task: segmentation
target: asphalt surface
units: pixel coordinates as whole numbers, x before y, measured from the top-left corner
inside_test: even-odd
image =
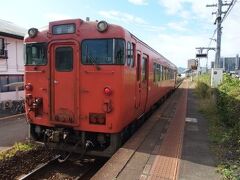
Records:
[[[16,117],[16,116],[9,118],[8,117],[0,119],[0,151],[7,149],[13,145],[14,145],[15,142],[18,142],[26,140],[28,136],[28,125],[24,116],[22,115]]]
[[[197,106],[197,99],[194,94],[192,89],[190,88],[188,92],[188,103],[186,120],[184,136],[181,161],[180,166],[179,180],[217,180],[221,179],[219,174],[216,173],[216,159],[213,152],[211,152],[210,147],[210,143],[208,135],[208,125],[207,121],[199,112]]]

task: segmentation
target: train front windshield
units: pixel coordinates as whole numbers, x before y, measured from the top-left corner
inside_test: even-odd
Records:
[[[93,40],[84,40],[82,43],[82,63],[85,64],[124,64],[125,62],[125,41],[121,39],[95,39]]]
[[[45,43],[34,43],[32,44],[27,44],[26,47],[26,52],[25,65],[46,65],[47,61],[47,44]]]

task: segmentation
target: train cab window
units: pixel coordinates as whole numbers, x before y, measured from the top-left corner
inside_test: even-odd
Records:
[[[82,63],[85,64],[124,64],[125,62],[124,58],[125,54],[124,52],[125,50],[125,41],[121,39],[93,39],[91,40],[84,40],[82,43]]]
[[[72,47],[58,47],[60,48],[56,48],[55,55],[55,67],[57,71],[63,72],[68,71],[72,71],[73,67],[73,51]]]
[[[32,44],[28,44],[27,43],[26,48],[25,65],[46,65],[47,63],[47,44],[45,43],[34,43]]]
[[[134,54],[135,44],[128,42],[127,45],[127,65],[131,67],[134,67],[135,62],[134,61]]]

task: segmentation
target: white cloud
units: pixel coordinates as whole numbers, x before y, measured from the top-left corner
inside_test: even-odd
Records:
[[[184,19],[191,19],[192,17],[192,16],[191,12],[185,10],[181,10],[183,11],[179,12],[179,16],[183,18]]]
[[[167,34],[160,34],[155,36],[148,39],[147,42],[150,46],[154,47],[157,51],[163,55],[171,61],[178,66],[185,67],[187,66],[187,60],[195,57],[196,52],[195,47],[202,46],[206,45],[207,39],[207,35],[191,36],[187,35],[171,34],[173,35]]]
[[[174,30],[179,31],[186,31],[187,30],[186,25],[187,25],[187,21],[181,21],[179,22],[171,22],[167,24],[168,27]]]
[[[160,5],[165,7],[166,8],[166,12],[171,15],[173,15],[177,13],[178,11],[182,9],[182,5],[181,0],[159,0],[159,3]]]
[[[186,19],[195,19],[199,20],[200,18],[205,20],[208,22],[212,21],[212,18],[209,18],[213,9],[211,8],[207,8],[206,6],[209,2],[211,5],[211,2],[204,0],[206,1],[200,0],[159,0],[158,3],[166,9],[167,14],[172,15],[178,15],[183,18]]]
[[[127,0],[131,3],[137,5],[147,5],[147,3],[148,5],[147,0]]]
[[[60,20],[71,19],[72,17],[68,15],[63,14],[61,13],[62,14],[56,13],[47,13],[43,15],[44,17],[47,21],[47,22]]]
[[[167,27],[151,25],[143,19],[141,18],[128,13],[112,10],[110,11],[100,11],[99,14],[108,21],[113,23],[120,24],[125,27],[129,30],[138,28],[144,31],[151,32],[161,32],[165,30],[166,28]]]
[[[99,14],[105,18],[116,21],[123,22],[129,24],[129,23],[142,24],[146,24],[145,20],[142,19],[142,18],[126,13],[118,11],[110,10],[112,11],[100,11]]]
[[[166,28],[166,27],[161,26],[147,25],[143,25],[141,26],[145,29],[144,30],[152,32],[161,32],[167,29]]]

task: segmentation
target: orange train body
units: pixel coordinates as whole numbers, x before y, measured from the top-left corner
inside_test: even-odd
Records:
[[[26,103],[26,112],[30,126],[30,130],[32,138],[41,142],[47,143],[55,148],[78,152],[88,149],[87,153],[99,156],[111,156],[121,144],[130,126],[139,120],[144,114],[150,110],[153,105],[175,88],[177,67],[163,56],[141,41],[122,27],[104,22],[90,22],[79,19],[51,22],[46,30],[29,29],[29,36],[25,38],[26,50],[25,81]]]

